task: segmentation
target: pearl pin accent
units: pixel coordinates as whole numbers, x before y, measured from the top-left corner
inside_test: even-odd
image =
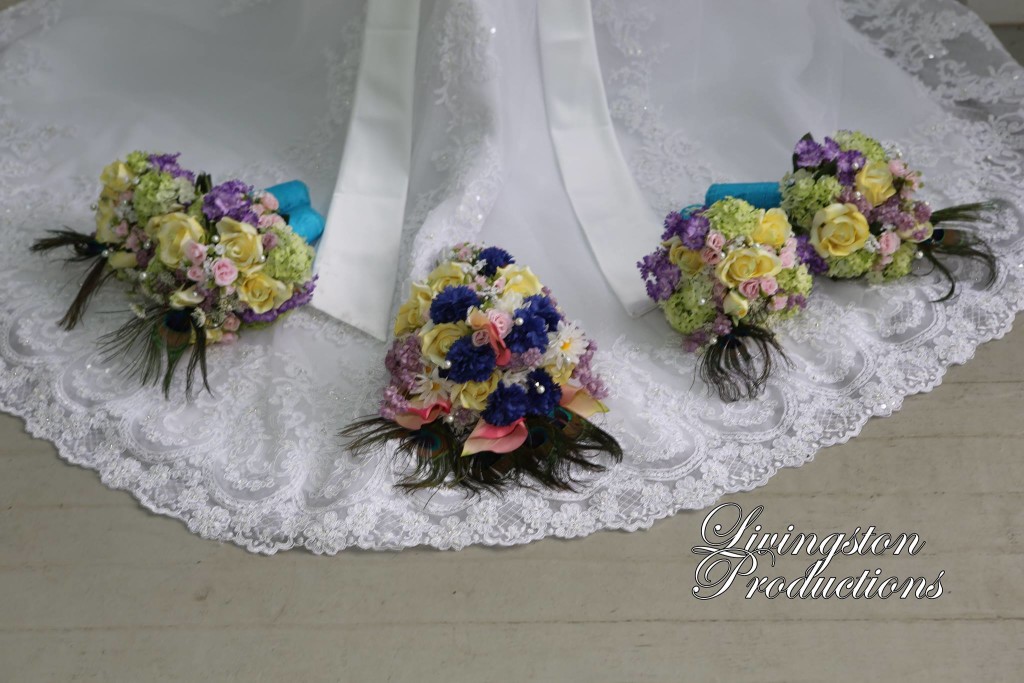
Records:
[[[856,191],[854,194],[855,199],[859,199],[858,200],[863,198],[863,194],[859,191]]]
[[[110,257],[110,250],[108,249],[104,249],[101,253],[101,257],[105,259]]]
[[[525,324],[525,320],[521,317],[517,317],[513,323],[517,326],[521,326]]]
[[[146,272],[141,272],[139,275],[139,280],[142,281],[146,281],[148,278],[148,273]]]
[[[924,256],[923,252],[919,251],[918,250],[915,254],[915,259],[919,260],[924,258]]]
[[[546,390],[545,386],[540,383],[541,382],[537,382],[533,385],[535,389],[538,394],[544,394]]]
[[[215,244],[220,242],[220,238],[219,235],[214,234],[211,238],[211,242]]]
[[[449,360],[445,360],[442,366],[446,369],[450,369],[452,366],[452,362]]]

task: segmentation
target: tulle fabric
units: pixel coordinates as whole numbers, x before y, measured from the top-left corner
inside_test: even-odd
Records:
[[[1021,304],[1020,190],[1012,182],[1021,169],[1020,67],[1009,60],[978,20],[950,0],[923,4],[909,0],[673,2],[596,0],[594,14],[601,63],[619,141],[647,198],[658,213],[698,201],[711,181],[772,180],[787,170],[793,143],[805,133],[857,127],[903,145],[910,163],[925,172],[932,203],[971,201],[996,194],[1011,201],[990,234],[1002,257],[1001,275],[991,291],[972,286],[980,274],[963,268],[964,292],[950,304],[933,305],[942,284],[928,275],[891,286],[820,282],[807,313],[780,331],[794,368],[781,372],[760,400],[725,406],[694,378],[694,362],[658,314],[630,320],[600,275],[561,183],[543,104],[535,1],[424,0],[418,49],[412,170],[398,297],[452,241],[473,240],[501,245],[534,270],[602,348],[598,365],[614,390],[603,425],[624,443],[625,462],[566,495],[530,490],[471,499],[444,492],[409,496],[392,488],[399,464],[386,451],[358,460],[345,452],[337,433],[348,421],[375,410],[385,345],[309,309],[210,354],[214,393],[189,406],[137,388],[100,360],[91,342],[126,314],[116,286],[98,297],[83,328],[64,334],[55,325],[77,282],[73,269],[27,255],[27,246],[42,230],[63,224],[89,230],[99,168],[135,148],[182,151],[187,165],[265,185],[295,177],[306,179],[321,210],[335,182],[357,70],[364,6],[359,2],[86,0],[74,3],[34,2],[0,16],[0,120],[5,157],[0,173],[4,218],[0,310],[0,408],[25,417],[29,430],[52,441],[67,460],[97,470],[108,486],[129,490],[150,510],[182,519],[196,533],[267,553],[295,546],[329,554],[350,546],[385,549],[522,543],[547,536],[575,537],[604,528],[639,529],[681,509],[705,507],[724,493],[760,486],[781,467],[804,464],[819,448],[852,438],[868,417],[896,411],[905,395],[935,387],[948,364],[967,361],[979,343],[1004,334]],[[636,243],[632,261],[656,246],[660,225],[622,225]]]

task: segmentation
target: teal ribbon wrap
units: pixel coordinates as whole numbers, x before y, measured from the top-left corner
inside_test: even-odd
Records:
[[[312,207],[308,188],[304,182],[297,180],[287,182],[266,188],[266,192],[272,193],[279,203],[279,213],[286,217],[292,230],[311,245],[323,234],[325,227],[325,218]]]
[[[778,182],[760,182],[758,183],[744,183],[714,184],[709,187],[704,201],[708,206],[725,198],[732,197],[745,200],[757,208],[764,209],[778,208],[783,202]]]

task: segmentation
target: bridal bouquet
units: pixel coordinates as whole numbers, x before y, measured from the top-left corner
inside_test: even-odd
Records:
[[[618,462],[622,452],[615,439],[588,420],[607,409],[599,402],[608,392],[591,365],[597,347],[576,322],[568,321],[552,296],[528,267],[521,267],[501,248],[462,244],[455,247],[424,281],[412,285],[410,299],[400,307],[394,330],[396,337],[384,361],[390,375],[378,416],[362,420],[343,430],[356,454],[389,442],[415,461],[414,470],[399,483],[407,489],[444,486],[472,491],[497,489],[529,479],[554,489],[572,489],[575,469],[594,472],[604,469],[590,457],[603,452]]]
[[[206,349],[209,344],[230,342],[245,328],[266,325],[310,300],[315,282],[312,272],[314,250],[289,224],[283,205],[273,191],[258,191],[241,181],[233,180],[214,186],[209,176],[181,168],[177,156],[135,152],[103,169],[101,177],[103,188],[96,206],[96,229],[91,235],[68,230],[57,231],[33,244],[33,251],[42,252],[64,247],[74,250],[69,261],[92,261],[84,283],[60,324],[68,330],[79,324],[91,296],[112,277],[128,284],[134,318],[100,339],[107,356],[129,358],[126,370],[146,384],[157,382],[163,369],[162,386],[166,396],[177,364],[189,349],[185,392],[191,398],[197,368],[208,391]],[[278,186],[292,209],[309,224],[308,195],[300,182]]]
[[[933,211],[927,202],[916,199],[916,193],[922,186],[921,174],[908,167],[899,154],[888,151],[880,142],[859,132],[841,131],[819,143],[809,134],[797,143],[793,159],[793,172],[786,175],[781,182],[781,206],[790,216],[798,231],[808,236],[817,256],[808,262],[813,273],[826,273],[833,278],[853,278],[865,276],[874,281],[894,280],[910,274],[915,259],[927,259],[950,283],[950,289],[941,300],[949,299],[955,292],[956,283],[950,271],[938,257],[942,255],[962,256],[980,261],[989,269],[989,284],[995,278],[995,259],[986,244],[975,236],[955,230],[943,230],[940,225],[977,222],[991,205],[982,203],[961,205]]]
[[[786,359],[771,328],[778,321],[792,316],[804,308],[813,283],[805,261],[811,250],[806,240],[794,236],[786,212],[780,209],[760,210],[743,200],[729,197],[707,206],[693,207],[667,215],[661,246],[637,264],[651,298],[659,304],[669,324],[684,336],[684,349],[701,354],[700,373],[703,380],[716,389],[723,400],[732,401],[760,394],[773,369],[773,358]]]

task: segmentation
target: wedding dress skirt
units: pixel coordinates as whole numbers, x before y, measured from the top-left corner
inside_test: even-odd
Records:
[[[100,294],[81,328],[64,333],[56,325],[82,274],[27,251],[43,230],[65,225],[88,230],[100,167],[135,148],[183,152],[186,165],[267,185],[295,177],[307,179],[318,207],[326,210],[341,159],[359,66],[365,5],[314,0],[83,0],[73,3],[35,0],[0,14],[0,287],[0,409],[24,417],[30,433],[53,441],[64,459],[97,470],[106,486],[131,491],[147,509],[183,520],[193,532],[266,553],[297,546],[329,554],[350,546],[381,549],[522,543],[547,536],[576,537],[604,528],[637,530],[679,510],[705,507],[724,494],[763,485],[780,467],[802,465],[820,448],[853,438],[868,418],[898,411],[904,397],[936,387],[948,365],[968,361],[978,344],[1003,335],[1024,303],[1020,209],[1024,204],[1024,73],[977,18],[954,1],[870,0],[594,1],[593,20],[605,90],[619,145],[654,217],[700,200],[712,181],[775,180],[787,169],[793,144],[801,135],[853,127],[898,143],[929,182],[925,192],[936,206],[999,197],[1010,201],[987,236],[1000,255],[1000,275],[991,290],[972,285],[981,275],[963,266],[963,292],[949,303],[933,304],[943,285],[929,274],[886,286],[819,281],[806,313],[779,331],[794,368],[780,372],[761,399],[724,405],[694,378],[694,362],[657,312],[632,320],[602,276],[567,193],[548,125],[536,1],[423,0],[417,48],[411,170],[396,296],[451,242],[470,240],[502,246],[531,267],[600,345],[597,364],[613,390],[604,427],[621,439],[626,459],[574,494],[527,490],[472,499],[445,492],[410,495],[394,490],[396,464],[388,453],[358,460],[345,452],[336,433],[352,419],[376,410],[386,345],[313,309],[300,310],[274,327],[210,352],[212,393],[189,405],[137,387],[100,359],[93,341],[125,318],[117,285]],[[661,227],[656,223],[621,226],[635,238],[634,261],[655,246]]]

